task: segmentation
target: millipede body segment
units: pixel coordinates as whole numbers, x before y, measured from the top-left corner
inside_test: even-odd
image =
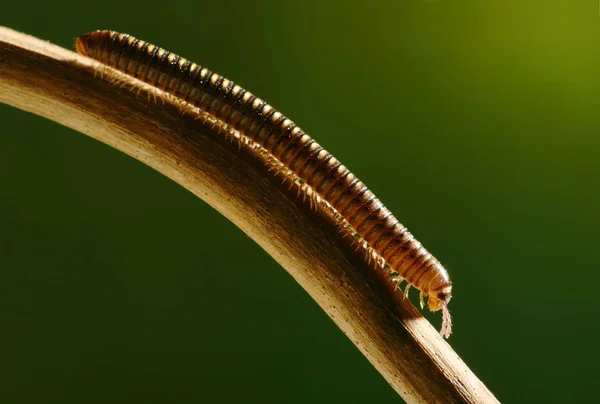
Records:
[[[447,337],[450,333],[450,317],[446,307],[452,296],[452,285],[447,271],[406,229],[365,185],[334,157],[285,116],[264,101],[224,77],[172,53],[126,34],[103,30],[90,33],[78,38],[76,44],[77,51],[106,65],[158,88],[171,95],[210,114],[259,144],[275,158],[300,178],[335,209],[386,263],[385,268],[396,283],[405,280],[428,297],[428,305],[431,311],[444,310],[441,334]]]

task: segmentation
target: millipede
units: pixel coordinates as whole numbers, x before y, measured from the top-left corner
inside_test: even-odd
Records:
[[[175,54],[126,34],[105,30],[100,30],[77,37],[76,50],[81,54],[157,88],[178,99],[213,116],[258,144],[331,206],[353,230],[381,259],[381,266],[397,286],[404,281],[408,282],[404,294],[412,286],[420,290],[421,306],[425,294],[429,310],[434,311],[443,310],[443,321],[440,333],[447,338],[451,332],[451,319],[447,306],[452,296],[452,284],[447,271],[435,257],[427,251],[364,184],[333,156],[288,118],[261,99],[226,78]]]

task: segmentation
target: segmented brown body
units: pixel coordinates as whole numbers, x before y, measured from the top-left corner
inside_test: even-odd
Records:
[[[229,80],[181,57],[129,35],[108,31],[97,31],[77,38],[77,51],[145,82],[211,114],[258,143],[292,171],[333,207],[376,252],[384,259],[387,264],[409,283],[430,297],[428,303],[432,312],[446,306],[451,296],[451,283],[447,271],[406,229],[365,185],[334,157],[286,117],[262,100]]]

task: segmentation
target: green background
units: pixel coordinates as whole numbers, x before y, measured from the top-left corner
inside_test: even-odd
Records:
[[[352,169],[448,268],[454,283],[454,334],[448,342],[502,402],[592,402],[598,395],[600,318],[598,314],[600,206],[600,17],[597,2],[540,0],[336,1],[100,1],[11,1],[0,5],[0,23],[71,49],[76,36],[100,28],[124,31],[182,55],[234,80],[283,111]],[[0,118],[0,403],[135,403],[198,402],[223,403],[398,403],[397,395],[335,325],[281,267],[243,233],[200,200],[166,178],[121,153],[69,129],[2,104]],[[427,315],[438,328],[440,315]]]

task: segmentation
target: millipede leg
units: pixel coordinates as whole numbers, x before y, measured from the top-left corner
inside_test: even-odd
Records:
[[[400,277],[397,277],[393,279],[393,281],[395,284],[394,292],[395,291],[401,289],[400,286],[404,279]]]
[[[311,198],[311,208],[316,211],[319,204],[320,197],[319,196],[319,195],[312,191],[310,196]]]
[[[374,251],[370,248],[372,247],[367,247],[366,257],[367,263],[371,266],[373,266],[375,260]]]
[[[409,283],[408,283],[404,291],[404,297],[407,298],[408,298],[408,294],[410,289],[412,285]]]
[[[355,237],[355,241],[356,245],[355,252],[358,252],[363,246],[360,241],[360,238],[358,238],[354,235],[353,237]]]
[[[283,178],[283,181],[284,185],[287,180],[291,181],[290,182],[288,189],[289,192],[292,188],[294,184],[294,179],[288,175],[285,175]]]

